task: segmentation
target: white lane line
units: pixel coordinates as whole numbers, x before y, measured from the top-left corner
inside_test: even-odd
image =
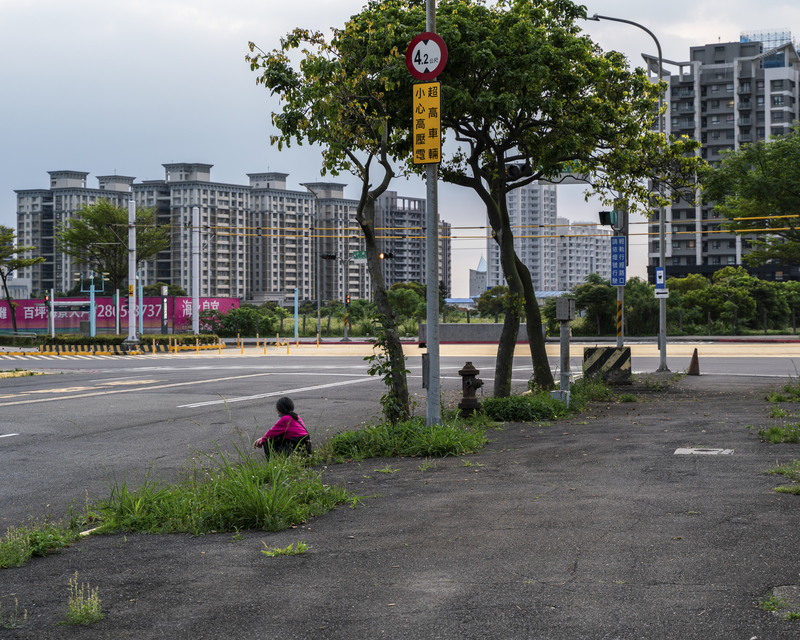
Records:
[[[1,438],[16,436],[18,436],[20,435],[16,433],[13,433],[9,434],[1,434],[0,437]]]
[[[176,408],[196,408],[220,404],[230,404],[230,403],[264,398],[298,393],[307,391],[374,381],[379,380],[381,378],[369,377],[339,382],[280,391],[254,395],[245,397],[222,399],[184,405],[180,405]]]
[[[248,378],[275,375],[271,373],[258,373],[260,374],[241,375],[229,377],[169,384],[118,390],[93,392],[83,394],[71,395],[61,395],[56,397],[0,403],[0,407],[7,406],[59,401],[63,402],[75,399],[116,394],[147,391],[186,386],[212,383],[230,380],[237,380]]]

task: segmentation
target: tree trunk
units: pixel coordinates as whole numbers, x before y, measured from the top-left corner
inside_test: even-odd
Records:
[[[9,307],[9,312],[11,317],[13,330],[14,333],[17,333],[17,328],[16,315],[15,310],[16,308],[12,301],[7,285],[7,272],[3,271],[4,272],[0,272],[0,276],[2,277],[2,281],[6,299]]]
[[[362,190],[355,218],[361,227],[364,236],[368,267],[375,301],[383,326],[384,334],[384,345],[390,366],[390,395],[393,399],[396,410],[388,417],[392,420],[401,420],[410,417],[410,404],[406,373],[405,359],[399,334],[396,316],[390,304],[387,290],[384,283],[374,227],[375,215],[375,201],[388,188],[394,173],[384,153],[380,162],[384,170],[383,180],[375,189],[369,190],[369,163],[365,166],[362,178]]]
[[[528,322],[527,327],[528,342],[532,360],[534,384],[538,387],[549,390],[555,387],[554,381],[547,356],[544,336],[541,330],[542,323],[540,310],[536,298],[535,292],[529,270],[517,257],[517,269],[520,275],[524,294],[524,305]]]

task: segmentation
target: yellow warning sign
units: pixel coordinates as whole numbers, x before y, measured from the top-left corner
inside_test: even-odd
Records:
[[[128,290],[128,294],[129,296],[133,296],[134,294],[134,285],[130,284],[129,283]]]
[[[440,130],[441,118],[441,101],[440,97],[441,83],[436,82],[413,85],[413,111],[414,115],[412,131],[413,139],[413,164],[441,163],[441,134]]]

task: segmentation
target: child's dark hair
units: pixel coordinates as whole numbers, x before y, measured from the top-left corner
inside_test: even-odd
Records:
[[[287,415],[291,416],[294,421],[298,420],[298,415],[294,411],[294,404],[292,400],[288,397],[281,397],[276,404],[276,408],[278,412],[282,415]]]

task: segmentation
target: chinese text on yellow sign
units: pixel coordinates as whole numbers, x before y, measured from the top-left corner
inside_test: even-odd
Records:
[[[413,107],[414,117],[412,130],[414,138],[413,150],[414,156],[414,164],[439,163],[441,154],[441,137],[440,133],[441,113],[440,88],[442,83],[436,82],[413,85]]]

